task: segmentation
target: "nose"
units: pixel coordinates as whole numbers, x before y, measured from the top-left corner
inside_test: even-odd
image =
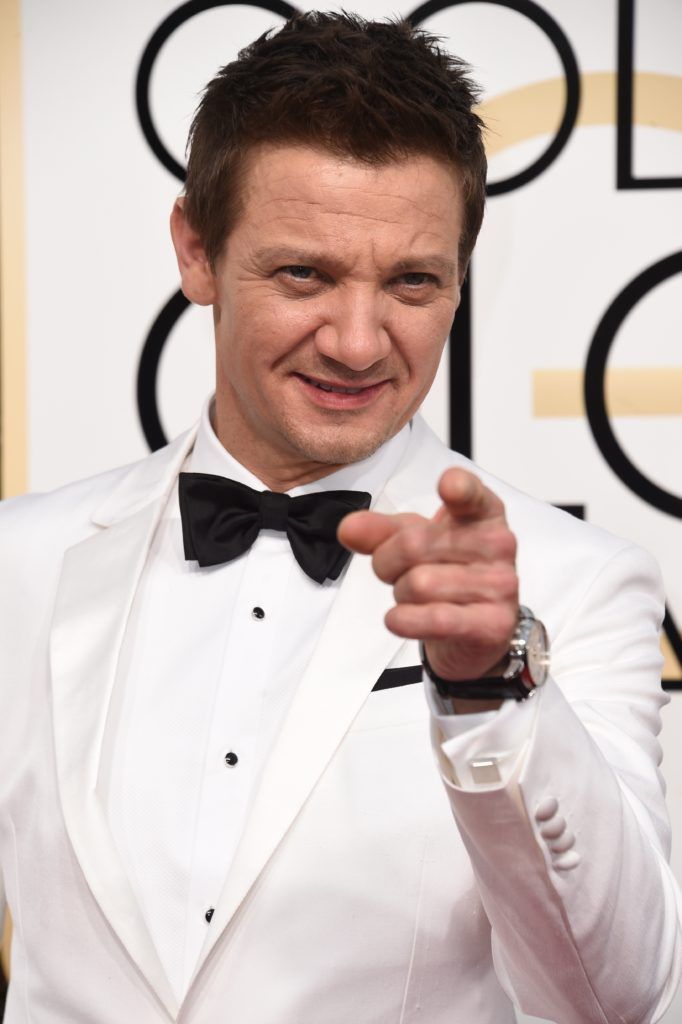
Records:
[[[317,329],[315,336],[316,347],[321,354],[357,372],[366,370],[387,356],[391,350],[391,339],[382,315],[382,296],[369,289],[355,289],[343,295],[337,295],[327,312],[324,323]]]

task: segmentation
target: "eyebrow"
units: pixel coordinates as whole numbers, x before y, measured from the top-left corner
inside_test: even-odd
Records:
[[[329,258],[323,256],[321,252],[302,249],[297,246],[290,246],[268,247],[256,250],[253,258],[260,263],[279,263],[287,265],[305,265],[323,262],[330,262]]]
[[[266,247],[255,251],[254,258],[259,263],[273,263],[285,265],[315,266],[321,264],[342,267],[342,260],[315,250],[302,249],[296,246],[281,246],[277,247]],[[410,273],[435,270],[446,276],[455,276],[457,272],[457,262],[439,254],[428,254],[396,260],[387,271],[392,274]]]

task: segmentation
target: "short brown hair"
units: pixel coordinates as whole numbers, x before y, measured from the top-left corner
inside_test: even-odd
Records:
[[[185,212],[201,239],[210,263],[214,266],[240,211],[241,175],[250,149],[261,144],[307,144],[374,165],[386,163],[413,154],[430,155],[454,166],[463,187],[464,221],[459,253],[463,275],[481,225],[485,198],[486,160],[482,137],[483,123],[473,110],[479,92],[468,76],[469,66],[440,47],[437,38],[403,21],[372,22],[347,13],[308,12],[291,18],[280,30],[267,32],[239,53],[238,59],[222,68],[206,87],[190,128]]]

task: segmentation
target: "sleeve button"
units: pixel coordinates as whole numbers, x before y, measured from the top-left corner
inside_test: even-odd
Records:
[[[574,850],[568,850],[568,851],[555,858],[553,862],[553,866],[556,870],[563,871],[573,870],[581,863],[581,856]]]
[[[540,833],[545,840],[557,840],[564,832],[566,828],[566,820],[561,816],[557,816],[549,821],[542,824],[539,829]]]
[[[535,813],[535,818],[537,822],[547,821],[555,815],[559,807],[558,800],[554,797],[548,797],[540,802],[537,807]]]
[[[570,830],[566,829],[560,837],[548,843],[549,848],[552,853],[561,854],[571,849],[575,842],[575,838],[573,834]]]

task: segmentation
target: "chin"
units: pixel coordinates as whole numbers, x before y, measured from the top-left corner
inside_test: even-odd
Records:
[[[340,427],[339,428],[316,431],[286,431],[285,435],[291,446],[307,460],[327,465],[346,465],[362,461],[370,457],[388,440],[395,434],[397,430],[366,429],[362,431]]]

